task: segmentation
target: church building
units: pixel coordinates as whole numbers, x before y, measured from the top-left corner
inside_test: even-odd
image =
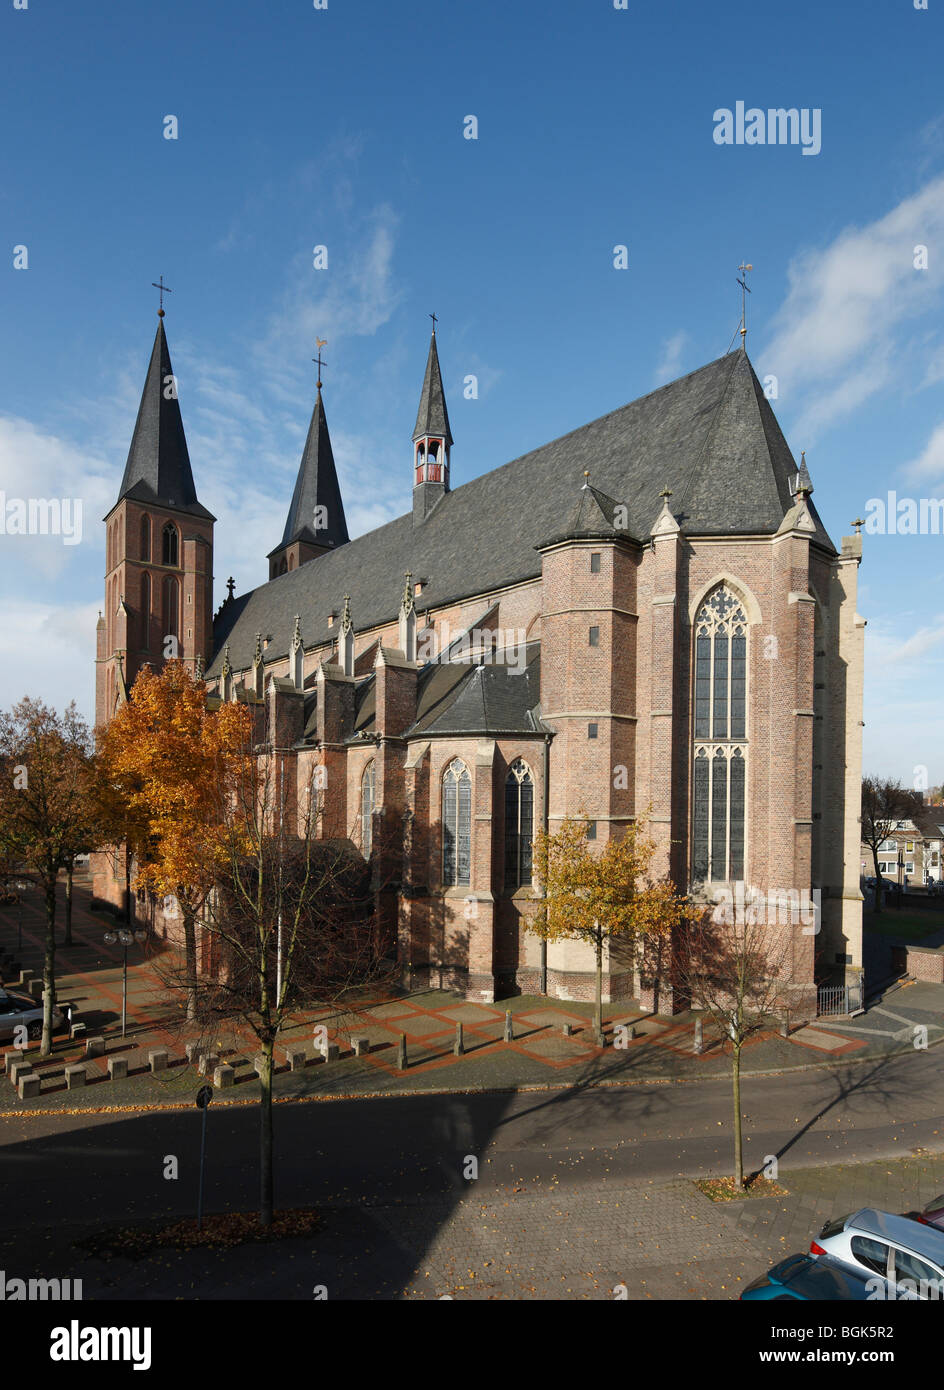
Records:
[[[162,315],[117,501],[107,517],[105,611],[98,624],[96,721],[107,722],[146,662],[156,669],[174,652],[206,680],[210,698],[258,705],[272,745],[289,769],[296,807],[312,776],[322,791],[318,834],[347,839],[371,863],[378,904],[395,938],[404,984],[453,989],[482,1002],[520,991],[587,1000],[595,988],[592,951],[574,942],[543,944],[527,927],[535,908],[531,847],[536,830],[582,814],[600,844],[640,817],[657,846],[654,870],[700,901],[793,905],[782,917],[796,987],[809,998],[816,982],[858,984],[862,970],[859,828],[864,621],[855,612],[861,536],[844,537],[837,551],[817,512],[805,457],[797,465],[743,347],[459,487],[451,487],[452,436],[434,326],[411,442],[404,422],[403,515],[367,534],[349,538],[320,381],[282,538],[259,536],[264,583],[213,608],[213,515],[198,501]],[[606,963],[605,997],[672,1012],[671,962],[640,968],[613,955]],[[118,879],[102,867],[95,892],[114,898]]]

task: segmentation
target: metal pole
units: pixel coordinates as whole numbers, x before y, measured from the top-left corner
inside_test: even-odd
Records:
[[[126,1033],[126,1014],[127,992],[127,960],[128,948],[126,944],[123,949],[123,986],[122,1009],[122,1037],[124,1040]]]
[[[198,1201],[198,1230],[202,1228],[202,1208],[203,1202],[204,1168],[206,1137],[206,1127],[208,1106],[204,1106],[203,1110],[199,1178]]]
[[[18,955],[22,947],[22,913],[23,909],[22,904],[22,897],[18,895],[18,932],[17,947]]]

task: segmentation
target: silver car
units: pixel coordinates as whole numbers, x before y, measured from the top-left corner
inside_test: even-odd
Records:
[[[0,990],[0,1041],[8,1041],[13,1039],[17,1028],[25,1025],[28,1039],[38,1039],[42,1036],[43,1016],[43,1003],[26,996]],[[52,1027],[55,1032],[65,1024],[65,1016],[59,1008],[54,1006],[52,1013]]]
[[[909,1218],[872,1209],[861,1209],[854,1213],[826,1223],[820,1234],[811,1244],[810,1253],[816,1256],[827,1255],[857,1269],[881,1276],[898,1290],[897,1296],[936,1300],[944,1299],[944,1232]]]

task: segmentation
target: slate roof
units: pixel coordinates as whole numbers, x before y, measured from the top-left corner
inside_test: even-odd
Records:
[[[700,369],[445,494],[424,522],[414,527],[412,511],[234,600],[219,614],[214,631],[217,654],[226,640],[237,671],[250,665],[257,631],[270,635],[269,659],[287,654],[296,612],[306,647],[333,639],[326,617],[348,593],[357,631],[396,619],[406,570],[427,577],[421,607],[432,607],[539,576],[542,558],[535,547],[567,529],[579,505],[584,470],[590,470],[594,501],[615,499],[628,508],[628,535],[645,542],[661,510],[663,487],[671,488],[670,507],[684,535],[774,535],[794,503],[791,488],[798,469],[746,354],[740,348]],[[816,543],[836,553],[811,500]],[[219,654],[207,670],[211,678],[219,673]]]
[[[429,352],[413,438],[413,442],[428,435],[444,437],[447,445],[451,447],[453,440],[450,429],[437,349],[435,330],[431,337]]]
[[[165,384],[173,371],[163,322],[160,318],[118,499],[129,498],[140,502],[165,505],[179,511],[214,520],[212,514],[198,502],[176,390],[168,400]]]
[[[292,498],[281,541],[271,554],[297,540],[333,547],[346,544],[349,538],[321,391],[319,386]],[[324,507],[328,526],[316,530],[313,525],[316,507]]]

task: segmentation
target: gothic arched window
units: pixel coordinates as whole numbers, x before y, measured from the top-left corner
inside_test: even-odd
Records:
[[[532,881],[532,853],[534,786],[530,770],[522,760],[518,759],[511,764],[505,784],[505,890],[511,893],[523,886],[530,885]]]
[[[466,886],[470,884],[471,855],[471,777],[462,760],[454,759],[446,769],[443,778],[442,803],[443,851],[443,883],[447,886]]]
[[[144,650],[148,650],[150,645],[151,595],[151,580],[149,574],[145,573],[141,581],[141,638],[140,645]]]
[[[747,647],[748,625],[744,603],[723,583],[706,596],[695,618],[695,677],[694,681],[692,879],[697,882],[739,881],[744,875],[747,735]]]
[[[375,781],[375,764],[372,759],[367,765],[362,776],[361,787],[361,837],[362,849],[365,859],[369,859],[372,851],[372,819],[374,807]]]
[[[162,534],[162,564],[178,567],[178,533],[177,528],[174,524],[169,522],[164,526]]]
[[[151,525],[149,517],[145,515],[141,517],[140,526],[140,557],[142,561],[149,561],[151,558]]]
[[[177,580],[168,576],[164,581],[163,588],[163,638],[169,636],[179,637],[179,588]]]

